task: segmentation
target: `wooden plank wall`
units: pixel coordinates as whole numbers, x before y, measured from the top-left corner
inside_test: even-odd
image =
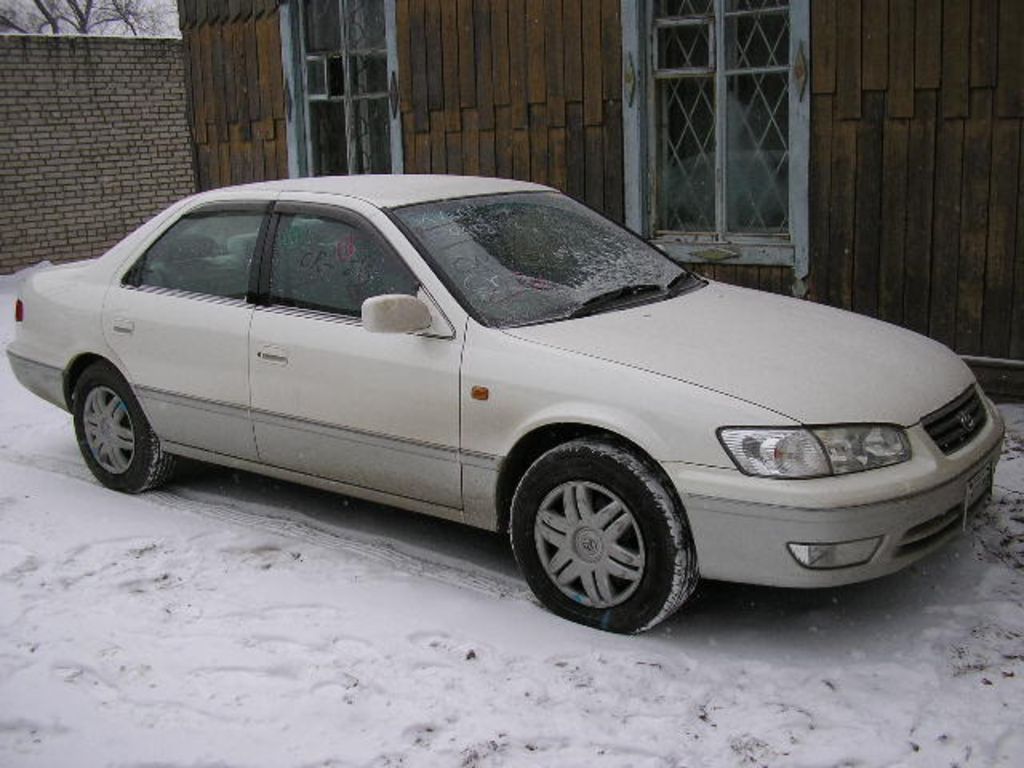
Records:
[[[964,355],[1024,359],[1024,130],[1024,4],[1018,0],[816,0],[812,3],[811,232],[811,298],[900,324],[935,338]]]
[[[189,118],[196,158],[197,188],[203,190],[245,182],[284,178],[288,176],[284,88],[277,0],[178,0],[179,19],[183,37]]]
[[[790,267],[744,266],[699,264],[693,264],[691,270],[712,279],[740,286],[786,295],[790,295],[793,287],[793,271]]]
[[[514,178],[552,185],[621,222],[624,217],[620,0],[397,0],[400,95],[406,172],[465,174]]]

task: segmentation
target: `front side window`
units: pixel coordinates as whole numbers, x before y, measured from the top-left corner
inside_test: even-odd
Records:
[[[250,267],[264,218],[263,213],[220,213],[188,215],[176,222],[152,245],[126,276],[126,284],[178,290],[221,297],[244,299],[249,285]]]
[[[630,226],[662,243],[674,255],[688,261],[793,265],[806,274],[806,190],[809,117],[806,50],[808,1],[802,0],[650,0],[625,17],[624,44],[627,66],[627,123],[634,123],[634,172],[640,179],[628,204]]]
[[[305,0],[301,4],[301,73],[297,73],[304,87],[306,106],[305,134],[307,145],[306,170],[313,175],[340,175],[370,173],[388,173],[392,171],[387,17],[384,0]]]
[[[276,230],[270,281],[270,300],[275,304],[323,311],[356,317],[360,317],[362,304],[367,298],[387,294],[415,294],[419,283],[398,256],[383,245],[382,241],[348,222],[334,219],[295,214],[281,216]]]
[[[556,193],[522,193],[457,199],[398,208],[395,213],[449,285],[475,315],[488,324],[501,327],[568,318],[621,307],[639,301],[668,298],[691,276],[659,251],[579,203]]]

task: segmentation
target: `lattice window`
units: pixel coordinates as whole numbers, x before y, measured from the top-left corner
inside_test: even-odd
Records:
[[[301,119],[297,121],[303,142],[293,150],[301,155],[295,169],[302,175],[385,173],[401,169],[400,158],[394,157],[396,122],[393,113],[395,84],[393,11],[394,0],[302,0],[297,6],[299,12],[292,28],[293,62],[299,64],[289,77],[295,92],[301,93]]]
[[[623,0],[623,19],[626,107],[624,114],[627,161],[627,215],[630,225],[655,239],[676,256],[689,261],[729,260],[733,263],[793,264],[800,275],[806,273],[806,182],[809,115],[806,52],[808,0],[649,0],[645,4]]]

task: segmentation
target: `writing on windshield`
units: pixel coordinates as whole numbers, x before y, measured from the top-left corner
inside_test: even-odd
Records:
[[[641,285],[667,286],[684,270],[647,243],[570,198],[556,193],[537,192],[465,198],[404,207],[395,212],[470,309],[491,326],[519,325],[569,317],[594,297],[616,294],[629,296],[628,286]]]

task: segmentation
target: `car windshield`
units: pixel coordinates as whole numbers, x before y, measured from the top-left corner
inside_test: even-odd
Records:
[[[577,202],[559,193],[534,192],[454,199],[399,208],[394,213],[415,238],[447,283],[478,317],[490,325],[500,327],[536,323],[610,310],[638,302],[667,298],[699,280],[647,243]]]

